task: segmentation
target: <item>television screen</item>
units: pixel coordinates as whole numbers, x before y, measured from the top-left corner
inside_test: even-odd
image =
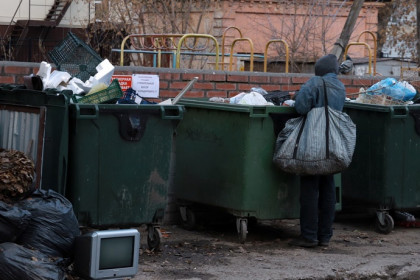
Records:
[[[126,229],[124,230],[112,230],[94,231],[83,235],[76,238],[75,245],[75,255],[74,268],[76,273],[80,276],[92,279],[103,279],[134,276],[137,272],[138,266],[138,259],[140,243],[140,233],[135,229]]]
[[[100,270],[107,269],[112,269],[117,268],[128,267],[132,266],[133,262],[134,237],[128,236],[126,237],[120,237],[102,238],[100,247],[99,268]]]

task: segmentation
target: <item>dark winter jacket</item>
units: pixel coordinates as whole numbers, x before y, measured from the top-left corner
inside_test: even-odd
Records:
[[[327,90],[328,104],[331,108],[342,111],[344,105],[346,92],[343,83],[337,78],[338,68],[338,63],[336,57],[330,54],[319,59],[315,65],[315,75],[302,86],[295,97],[295,108],[299,114],[306,115],[313,107],[320,107],[324,106],[324,90],[323,79],[325,82],[326,88]]]

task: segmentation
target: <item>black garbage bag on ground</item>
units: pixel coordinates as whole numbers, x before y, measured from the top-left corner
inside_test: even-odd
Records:
[[[64,280],[66,276],[64,269],[57,265],[54,260],[43,254],[38,251],[29,249],[17,244],[8,242],[6,243],[0,244],[0,276],[2,280]]]
[[[22,208],[29,211],[32,215],[31,221],[26,229],[18,239],[16,243],[20,244],[26,247],[35,249],[49,256],[54,257],[72,258],[73,254],[73,248],[75,237],[79,236],[80,232],[77,220],[73,211],[72,204],[63,196],[52,190],[37,190],[28,198],[18,203]]]
[[[26,228],[30,221],[31,217],[31,213],[28,211],[20,208],[13,205],[10,205],[0,200],[0,243],[9,242],[14,242]]]

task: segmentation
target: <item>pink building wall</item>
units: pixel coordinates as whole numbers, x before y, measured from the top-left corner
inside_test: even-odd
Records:
[[[332,48],[334,43],[340,35],[352,5],[352,0],[344,4],[340,1],[331,1],[328,5],[320,1],[288,1],[254,0],[230,1],[222,1],[218,9],[216,7],[214,16],[216,24],[214,28],[215,35],[220,37],[227,28],[233,26],[238,28],[244,37],[251,39],[254,45],[254,53],[264,53],[267,42],[271,39],[284,39],[289,46],[290,56],[307,61],[312,61],[326,53]],[[367,30],[376,35],[378,23],[378,10],[384,4],[372,2],[366,2],[363,6],[351,37],[350,42],[355,42],[363,31]],[[368,57],[368,49],[364,46],[351,46],[348,53],[354,57]],[[236,30],[230,30],[226,35],[225,52],[229,52],[232,40],[240,37]],[[250,52],[250,46],[247,41],[235,43],[235,52]],[[373,51],[374,45],[374,40],[370,33],[365,33],[360,37],[360,42],[366,42]],[[276,55],[274,44],[268,50],[269,56]],[[312,7],[308,2],[316,2]]]

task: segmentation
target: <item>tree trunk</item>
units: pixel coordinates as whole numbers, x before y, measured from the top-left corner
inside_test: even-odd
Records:
[[[338,40],[335,43],[331,51],[330,50],[330,54],[334,54],[337,58],[339,60],[340,60],[348,43],[361,9],[364,3],[364,0],[355,0],[353,3],[347,19],[344,26],[340,36]],[[418,3],[420,0],[417,0]]]

